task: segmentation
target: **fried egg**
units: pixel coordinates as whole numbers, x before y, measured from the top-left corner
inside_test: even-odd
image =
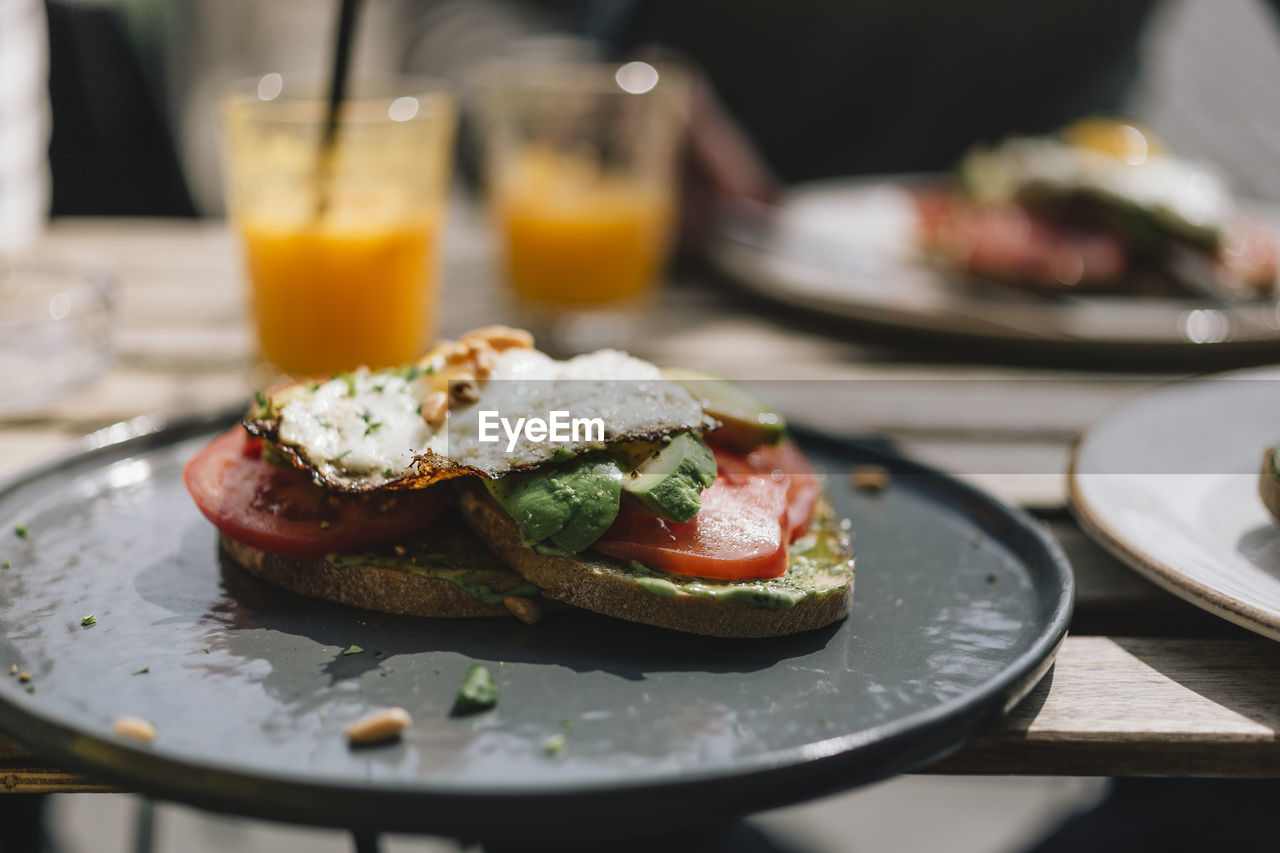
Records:
[[[422,487],[453,476],[469,475],[494,478],[628,440],[648,439],[716,425],[687,390],[663,378],[657,366],[616,350],[603,350],[560,361],[534,349],[515,348],[496,353],[484,380],[472,380],[468,395],[451,393],[452,400],[446,421],[434,426],[422,415],[424,402],[439,392],[446,370],[443,358],[429,359],[416,370],[356,371],[319,384],[294,385],[272,395],[264,411],[245,419],[250,431],[270,438],[298,466],[309,471],[318,483],[344,491]],[[553,441],[516,428],[520,418],[548,420],[554,411],[583,422],[599,419],[601,430],[583,429],[574,440]],[[481,434],[482,412],[491,426]],[[504,417],[508,424],[495,430],[491,425]]]
[[[1199,241],[1216,243],[1235,217],[1236,207],[1228,185],[1221,173],[1207,164],[1181,159],[1143,149],[1143,157],[1124,156],[1092,146],[1075,144],[1048,137],[1010,138],[996,147],[976,149],[968,154],[960,166],[960,177],[967,191],[980,201],[993,202],[1015,201],[1025,194],[1057,195],[1084,194],[1117,207],[1141,210],[1171,230]]]

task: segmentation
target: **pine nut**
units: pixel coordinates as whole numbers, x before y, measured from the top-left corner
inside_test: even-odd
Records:
[[[479,401],[480,393],[475,378],[466,374],[460,374],[449,383],[449,392],[452,402],[461,405],[468,405]]]
[[[119,736],[144,743],[149,743],[155,740],[156,734],[156,728],[154,724],[141,718],[130,716],[122,716],[115,719],[113,723],[113,732]]]
[[[480,344],[472,344],[472,359],[477,377],[485,379],[496,367],[496,351],[486,343],[481,342]]]
[[[18,676],[20,682],[25,683],[30,682],[32,679],[31,673],[23,671]]]
[[[371,745],[391,740],[397,737],[413,723],[408,711],[400,707],[390,707],[373,712],[357,720],[345,730],[350,745]]]
[[[469,359],[470,353],[468,346],[464,343],[460,342],[443,342],[440,347],[441,354],[443,355],[446,365],[455,365]]]
[[[485,340],[494,350],[500,352],[512,348],[531,349],[534,345],[534,340],[532,334],[525,330],[502,325],[494,325],[480,328],[465,333],[462,337],[463,342],[473,339]]]
[[[861,465],[854,468],[850,475],[851,483],[857,488],[868,491],[880,491],[886,488],[890,482],[890,472],[882,466],[876,465]]]
[[[538,602],[521,596],[507,596],[503,598],[503,605],[517,618],[526,624],[533,624],[539,621],[542,615],[542,609]]]
[[[433,427],[438,426],[444,422],[448,407],[448,395],[441,391],[433,391],[424,398],[421,411],[424,421]]]

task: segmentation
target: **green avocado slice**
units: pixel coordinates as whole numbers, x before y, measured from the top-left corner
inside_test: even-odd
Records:
[[[714,482],[717,470],[714,454],[699,437],[691,433],[682,433],[673,437],[642,462],[624,481],[623,489],[656,516],[672,521],[687,522],[697,514],[701,505],[701,491]]]
[[[785,435],[786,424],[781,414],[750,391],[728,380],[706,374],[679,368],[663,368],[663,376],[685,388],[701,404],[704,411],[722,423],[721,428],[714,433],[716,443],[745,454],[762,445],[779,443]]]
[[[550,468],[528,473],[519,473],[485,483],[490,494],[516,523],[524,537],[531,542],[549,541],[559,548],[574,553],[585,549],[603,534],[613,522],[618,513],[624,475],[616,460],[611,455],[590,455]]]

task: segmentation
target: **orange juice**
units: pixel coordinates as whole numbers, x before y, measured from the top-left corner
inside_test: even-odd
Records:
[[[246,255],[261,358],[290,374],[325,374],[366,365],[376,368],[406,363],[420,355],[433,330],[436,281],[434,263],[437,226],[433,217],[361,228],[347,222],[319,222],[307,227],[242,220],[240,229]]]
[[[328,107],[314,82],[269,74],[233,87],[221,101],[227,159],[228,212],[241,238],[256,337],[259,381],[274,382],[281,373],[297,376],[321,375],[368,366],[375,369],[403,364],[420,357],[434,332],[440,228],[444,218],[455,113],[452,98],[443,86],[424,79],[354,80],[328,144],[322,144]]]
[[[652,289],[668,251],[673,205],[668,189],[626,177],[603,174],[576,159],[531,151],[507,165],[494,195],[495,216],[502,232],[507,275],[518,295],[533,302],[562,305],[585,305],[611,303],[643,296]]]

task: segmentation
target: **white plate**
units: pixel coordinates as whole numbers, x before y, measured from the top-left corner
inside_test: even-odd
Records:
[[[1280,355],[1280,323],[1274,301],[1227,306],[1194,299],[1134,298],[1111,296],[1040,296],[992,286],[975,286],[928,266],[914,247],[915,212],[907,191],[911,185],[940,179],[935,176],[895,176],[872,179],[841,179],[798,186],[769,218],[758,214],[724,217],[718,224],[708,249],[712,262],[732,280],[762,297],[795,307],[875,326],[1004,344],[1039,345],[1096,353],[1105,350],[1149,354],[1222,355],[1226,352]]]
[[[1195,605],[1264,635],[1280,640],[1280,531],[1258,498],[1257,483],[1265,449],[1280,442],[1280,366],[1222,374],[1167,386],[1129,401],[1086,432],[1076,447],[1069,476],[1070,504],[1082,526],[1102,544],[1142,574]]]

